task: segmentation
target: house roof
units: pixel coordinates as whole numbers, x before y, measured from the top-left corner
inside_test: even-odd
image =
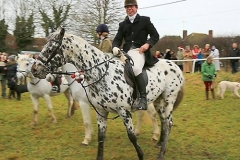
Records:
[[[44,38],[34,38],[34,42],[33,43],[34,45],[38,45],[42,46],[42,45],[46,44],[46,39]]]

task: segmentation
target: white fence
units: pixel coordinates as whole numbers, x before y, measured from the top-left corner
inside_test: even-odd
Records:
[[[207,59],[186,59],[184,60],[170,60],[172,61],[179,62],[177,61],[181,62],[180,61],[186,62],[184,61],[192,61],[193,62],[192,65],[192,73],[194,73],[195,69],[195,63],[199,61],[204,61]],[[212,58],[215,60],[227,60],[236,59],[240,59],[240,57],[222,57],[220,58]]]

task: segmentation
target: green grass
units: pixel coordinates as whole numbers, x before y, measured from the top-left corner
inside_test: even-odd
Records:
[[[50,124],[51,119],[48,113],[45,102],[41,99],[39,113],[39,124],[35,127],[29,125],[32,120],[32,104],[29,97],[29,93],[23,93],[21,101],[4,99],[0,99],[0,160],[43,160],[47,158],[53,158],[56,160],[95,160],[97,151],[97,129],[95,112],[92,110],[94,133],[92,141],[89,146],[85,147],[80,145],[83,139],[84,131],[80,110],[77,110],[73,117],[66,119],[65,116],[67,108],[67,102],[63,95],[52,98],[55,114],[58,120],[57,124]],[[239,127],[240,123],[240,99],[234,98],[227,92],[224,100],[213,100],[205,101],[204,92],[204,87],[199,74],[185,74],[186,84],[186,93],[183,101],[177,110],[173,114],[174,125],[171,132],[167,147],[167,151],[165,155],[165,160],[240,160],[240,131]],[[136,160],[137,156],[135,150],[127,137],[125,129],[120,119],[113,120],[109,120],[106,136],[104,156],[106,160]],[[156,144],[151,139],[152,127],[147,114],[141,134],[138,138],[138,142],[144,152],[146,160],[152,160],[156,159],[159,150],[153,146]],[[225,72],[220,72],[216,80],[215,85],[222,80],[240,81],[240,74],[233,75]],[[135,125],[136,123],[135,113],[133,114]],[[112,117],[115,115],[111,114],[108,116]]]

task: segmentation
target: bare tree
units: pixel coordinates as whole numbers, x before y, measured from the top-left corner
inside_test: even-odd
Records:
[[[103,23],[108,25],[110,32],[110,34],[115,34],[115,32],[118,27],[118,23],[122,20],[123,20],[124,11],[123,7],[119,8],[122,4],[123,6],[122,1],[116,0],[83,0],[76,3],[74,11],[72,14],[72,19],[74,20],[75,26],[75,32],[76,32],[81,36],[86,39],[95,43],[97,42],[95,28],[96,30],[97,25]],[[81,6],[80,8],[78,7]]]
[[[17,17],[21,17],[27,19],[31,16],[34,15],[33,19],[34,19],[35,22],[36,17],[35,17],[37,13],[36,8],[37,4],[38,5],[35,0],[1,0],[3,1],[4,15],[4,16],[9,27],[8,31],[12,34],[16,27],[15,25],[16,19]]]

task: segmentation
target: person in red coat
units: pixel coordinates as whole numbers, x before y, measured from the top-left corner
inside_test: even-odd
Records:
[[[150,49],[152,47],[158,42],[159,38],[159,34],[154,26],[151,22],[149,17],[144,16],[140,16],[137,12],[138,8],[137,0],[125,0],[124,6],[126,11],[127,15],[124,21],[120,22],[119,25],[118,31],[114,39],[112,44],[113,48],[113,54],[118,56],[119,52],[119,48],[122,44],[124,39],[123,50],[133,59],[134,63],[133,70],[138,88],[140,92],[140,103],[133,107],[138,110],[147,110],[147,97],[145,84],[144,79],[142,73],[142,69],[145,65],[152,66],[159,61],[155,56],[151,54]]]

